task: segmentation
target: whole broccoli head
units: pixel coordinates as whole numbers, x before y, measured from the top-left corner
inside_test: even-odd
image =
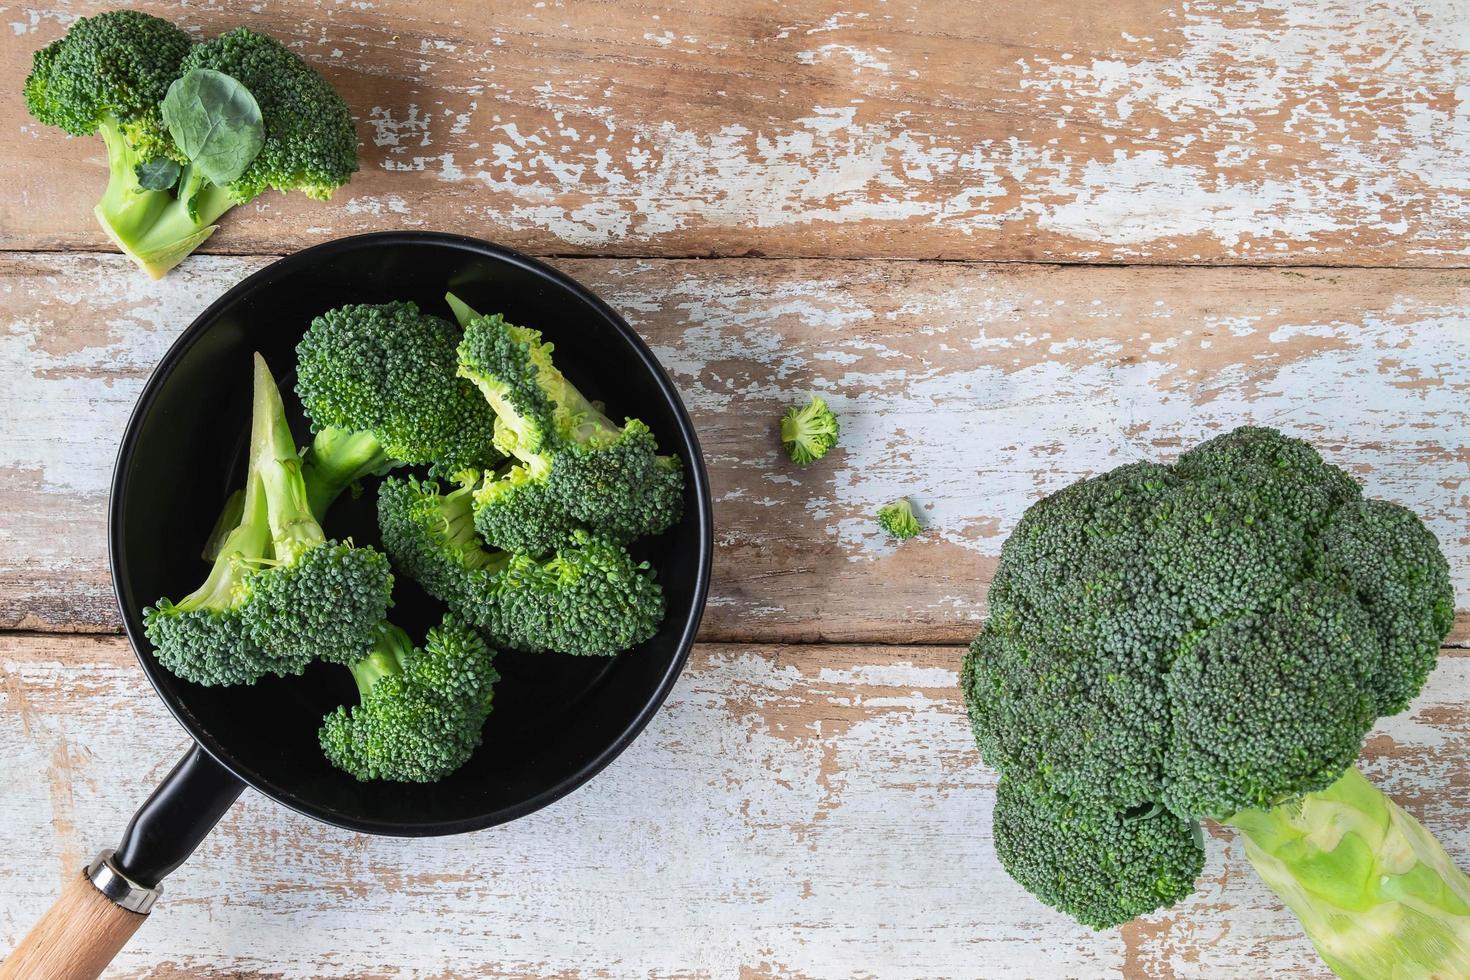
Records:
[[[491,545],[536,556],[567,542],[581,529],[619,542],[662,532],[678,520],[683,510],[684,470],[678,458],[659,454],[656,436],[642,420],[627,418],[622,426],[610,420],[600,404],[589,401],[553,364],[553,345],[544,341],[540,332],[508,323],[501,315],[481,316],[451,295],[450,302],[465,329],[459,352],[460,374],[477,384],[496,414],[496,445],[519,462],[487,478],[475,500],[477,527]]]
[[[329,540],[309,508],[300,464],[276,386],[263,360],[256,354],[255,392],[249,468],[244,496],[225,505],[230,513],[239,506],[238,524],[222,536],[209,576],[200,588],[175,604],[164,598],[144,610],[145,630],[159,663],[182,678],[205,685],[245,684],[267,674],[298,674],[314,659],[347,664],[360,659],[391,604],[392,574],[386,557],[373,549]]]
[[[664,596],[646,563],[636,563],[622,546],[579,530],[550,556],[539,558],[487,549],[475,530],[472,503],[475,486],[467,483],[443,495],[433,481],[387,479],[380,488],[378,502],[383,544],[396,566],[459,616],[483,630],[500,646],[522,650],[610,656],[639,644],[655,634],[665,612]]]
[[[308,488],[317,514],[346,486],[365,475],[384,472],[396,464],[426,464],[445,476],[494,464],[501,458],[492,444],[495,416],[475,387],[456,375],[459,330],[446,320],[420,311],[414,303],[396,302],[377,305],[347,305],[315,317],[298,346],[297,392],[318,436],[305,456]]]
[[[482,729],[493,703],[493,687],[500,677],[493,666],[494,654],[474,630],[449,615],[437,629],[429,630],[423,649],[414,647],[405,631],[385,623],[366,657],[350,665],[361,696],[358,705],[340,707],[326,718],[319,734],[321,747],[331,763],[358,779],[433,783],[461,767],[480,744]]]
[[[983,758],[1004,775],[996,807],[996,849],[1009,871],[1041,898],[1096,928],[1119,923],[1187,896],[1204,857],[1194,825],[1203,817],[1229,819],[1246,812],[1288,815],[1304,795],[1324,791],[1345,776],[1377,717],[1404,709],[1432,668],[1455,610],[1448,566],[1433,535],[1414,514],[1392,503],[1364,499],[1354,481],[1303,442],[1264,428],[1241,428],[1187,451],[1172,467],[1138,462],[1071,486],[1031,506],[1005,544],[989,596],[990,617],[965,659],[962,677],[968,711]]]

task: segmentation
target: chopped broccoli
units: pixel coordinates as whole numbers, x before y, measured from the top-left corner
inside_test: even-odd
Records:
[[[466,330],[459,349],[459,372],[478,386],[496,413],[495,444],[518,462],[486,478],[475,500],[476,525],[490,545],[537,556],[564,544],[581,528],[619,542],[662,532],[679,519],[685,478],[678,458],[659,454],[656,438],[645,422],[630,418],[620,426],[603,413],[602,406],[586,399],[552,362],[553,346],[543,341],[540,332],[508,323],[500,315],[480,316],[451,295],[451,304]]]
[[[360,704],[340,708],[326,717],[319,734],[322,750],[332,764],[358,779],[433,783],[461,767],[481,743],[481,732],[493,702],[493,686],[500,677],[493,666],[494,655],[475,630],[448,616],[437,629],[429,630],[423,649],[415,648],[403,629],[384,623],[367,655],[350,666],[360,694]]]
[[[780,435],[792,461],[804,466],[822,458],[836,445],[841,430],[838,420],[821,397],[813,395],[805,406],[792,406],[783,416],[780,426]]]
[[[548,558],[487,550],[475,529],[471,503],[476,488],[471,482],[442,495],[434,481],[390,478],[380,486],[378,502],[383,544],[397,567],[459,616],[485,631],[494,644],[515,649],[589,655],[612,655],[643,642],[655,633],[664,615],[664,596],[646,563],[636,563],[622,546],[579,530]]]
[[[261,357],[255,356],[255,389],[249,470],[243,498],[227,501],[226,510],[240,509],[239,523],[222,537],[211,570],[202,587],[175,604],[164,598],[144,610],[145,630],[160,663],[182,678],[206,685],[252,683],[264,674],[298,674],[313,658],[348,664],[359,658],[391,603],[392,578],[386,557],[376,551],[327,539],[307,505],[301,468],[276,385]]]
[[[906,496],[879,508],[877,516],[879,525],[892,537],[899,540],[906,540],[919,534],[922,528],[913,510],[911,501]]]
[[[492,445],[495,417],[473,385],[456,375],[459,330],[446,320],[420,311],[412,302],[398,302],[379,305],[347,305],[315,318],[298,346],[297,392],[317,434],[305,456],[307,487],[314,512],[320,515],[343,488],[366,475],[385,472],[396,464],[425,464],[444,476],[493,464],[501,458]]]
[[[132,11],[116,11],[78,20],[62,39],[37,52],[25,89],[28,108],[38,120],[74,135],[101,134],[109,152],[109,185],[95,212],[111,239],[149,274],[160,278],[213,234],[217,220],[232,207],[249,201],[270,187],[325,199],[358,169],[355,125],[344,102],[312,67],[275,39],[243,27],[191,47],[189,36],[165,20]],[[240,149],[243,172],[218,187],[205,176],[206,164],[189,160],[160,108],[173,85],[198,70],[217,71],[243,86],[259,113],[257,129],[261,141]]]
[[[1429,975],[1470,975],[1470,946],[1463,942],[1470,884],[1421,827],[1363,780],[1353,767],[1364,738],[1380,714],[1401,710],[1420,688],[1451,625],[1454,603],[1446,561],[1435,538],[1412,513],[1394,504],[1363,499],[1357,485],[1305,443],[1269,429],[1243,428],[1204,443],[1168,466],[1136,462],[1066,488],[1030,507],[1005,545],[989,595],[990,617],[965,659],[962,684],[981,755],[1003,774],[995,815],[996,852],[1014,877],[1043,900],[1099,929],[1169,905],[1190,892],[1204,855],[1195,826],[1202,817],[1227,820],[1246,832],[1251,861],[1296,911],[1327,963],[1344,976]]]

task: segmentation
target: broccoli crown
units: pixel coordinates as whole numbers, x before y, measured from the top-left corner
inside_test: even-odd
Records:
[[[783,417],[780,426],[780,435],[792,461],[804,466],[824,457],[838,442],[840,427],[838,420],[821,397],[813,395],[806,406],[791,406]]]
[[[651,637],[665,614],[663,594],[646,563],[636,563],[620,544],[575,530],[568,543],[545,559],[487,550],[476,533],[472,508],[473,483],[441,495],[436,482],[387,479],[379,490],[379,517],[383,543],[397,567],[460,616],[487,632],[494,643],[514,649],[611,656]]]
[[[527,465],[513,464],[500,474],[488,476],[474,492],[473,503],[475,527],[486,542],[505,551],[535,555],[542,555],[566,542],[579,525],[552,491],[546,473],[538,477]]]
[[[164,598],[144,610],[145,631],[160,663],[181,677],[205,685],[250,683],[266,674],[299,674],[314,658],[347,664],[360,658],[391,605],[392,575],[387,559],[377,551],[327,539],[310,510],[300,465],[275,382],[257,354],[249,468],[243,497],[226,501],[226,515],[238,514],[237,525],[222,536],[209,576],[201,587],[176,604]]]
[[[684,479],[679,459],[659,455],[656,438],[646,424],[634,418],[619,426],[577,390],[553,364],[553,346],[542,341],[539,332],[509,324],[500,315],[480,316],[458,304],[466,321],[464,341],[459,350],[461,374],[474,379],[496,413],[496,445],[524,463],[486,486],[476,500],[478,525],[491,545],[537,555],[569,540],[573,531],[584,528],[619,542],[664,531],[682,514]]]
[[[1198,822],[1181,818],[1160,807],[1132,814],[1052,794],[1036,784],[1004,777],[997,788],[992,833],[996,853],[1011,877],[1049,905],[1071,911],[1086,925],[1102,929],[1176,902],[1190,894],[1205,862]]]
[[[253,577],[250,584],[251,599],[247,609],[252,640],[269,655],[285,658],[305,652],[309,657],[337,663],[351,663],[360,657],[371,629],[384,619],[391,604],[392,577],[387,557],[373,549],[327,540],[297,556],[292,563],[264,569]]]
[[[555,433],[555,406],[548,393],[554,370],[551,361],[552,345],[542,342],[540,332],[510,324],[497,314],[490,316],[473,316],[464,326],[463,338],[458,348],[458,373],[478,386],[496,414],[498,446],[503,452],[528,462],[547,447]]]
[[[429,630],[423,649],[413,647],[406,633],[390,624],[383,626],[368,656],[351,665],[361,694],[358,705],[340,707],[325,718],[319,734],[321,747],[331,763],[358,779],[433,783],[461,767],[480,744],[482,729],[493,703],[493,687],[500,677],[493,665],[494,654],[474,630],[448,615],[438,628]]]
[[[911,501],[907,498],[901,498],[879,508],[877,516],[880,527],[894,539],[904,540],[915,536],[923,529],[913,510]]]
[[[227,188],[238,203],[248,201],[269,188],[285,191],[299,190],[312,198],[325,200],[358,170],[357,140],[353,120],[345,102],[315,69],[273,37],[241,27],[192,47],[179,66],[178,76],[197,69],[210,69],[229,75],[246,86],[259,105],[265,130],[263,146],[244,173]]]
[[[492,442],[495,417],[472,384],[456,376],[459,330],[445,319],[421,312],[414,303],[396,302],[379,305],[348,305],[330,311],[314,319],[297,348],[298,360],[297,392],[316,432],[329,428],[372,433],[389,461],[432,465],[447,476],[467,467],[484,467],[499,459]]]
[[[191,46],[189,35],[167,20],[132,10],[118,10],[78,19],[63,37],[33,54],[33,69],[23,89],[28,109],[37,120],[77,136],[94,134],[109,116],[117,122],[142,161],[171,152],[172,144],[162,120],[160,104]]]
[[[1165,807],[1178,818],[1224,817],[1245,808],[1272,806],[1330,785],[1354,759],[1378,715],[1402,708],[1431,669],[1454,612],[1447,564],[1434,537],[1413,514],[1394,504],[1363,499],[1356,483],[1303,442],[1264,428],[1241,428],[1187,451],[1172,467],[1138,462],[1073,485],[1031,506],[1005,544],[989,596],[990,617],[965,659],[962,686],[982,757],[1011,780],[1040,783],[1046,793],[1086,808],[1129,814]],[[1045,897],[1086,921],[1103,921],[1109,913],[1085,902],[1062,904],[1063,891]]]
[[[654,636],[665,615],[665,600],[648,564],[634,561],[625,548],[615,542],[579,530],[546,560],[515,554],[499,577],[500,628],[520,646],[583,655],[612,656]]]

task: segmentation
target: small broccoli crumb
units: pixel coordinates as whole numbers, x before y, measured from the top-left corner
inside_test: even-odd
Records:
[[[813,395],[806,406],[792,406],[782,418],[780,428],[781,438],[792,461],[799,465],[805,466],[825,456],[837,443],[840,432],[839,421],[821,397]]]
[[[882,529],[895,539],[906,540],[916,536],[922,531],[922,526],[914,512],[911,501],[905,497],[880,507],[877,514],[877,520]]]

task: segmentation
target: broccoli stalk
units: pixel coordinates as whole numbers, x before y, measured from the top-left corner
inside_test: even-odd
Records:
[[[1392,976],[1445,977],[1470,975],[1470,878],[1456,868],[1438,841],[1419,823],[1354,769],[1349,767],[1331,786],[1267,810],[1251,809],[1238,812],[1227,821],[1245,834],[1247,856],[1263,879],[1295,913],[1326,964],[1341,977],[1375,978]]]
[[[138,161],[130,158],[118,161],[109,145],[109,162],[112,172],[107,191],[95,209],[97,220],[114,244],[154,279],[161,278],[208,239],[218,229],[217,220],[237,204],[226,190],[207,184],[190,203],[168,191],[145,190],[138,183],[135,171]]]
[[[320,744],[330,762],[359,780],[435,782],[462,766],[480,743],[482,726],[493,705],[493,686],[500,677],[492,665],[494,655],[475,631],[450,616],[436,629],[430,630],[423,649],[415,648],[403,629],[384,623],[366,657],[349,664],[361,698],[356,706],[339,708],[326,718],[320,732]]]

